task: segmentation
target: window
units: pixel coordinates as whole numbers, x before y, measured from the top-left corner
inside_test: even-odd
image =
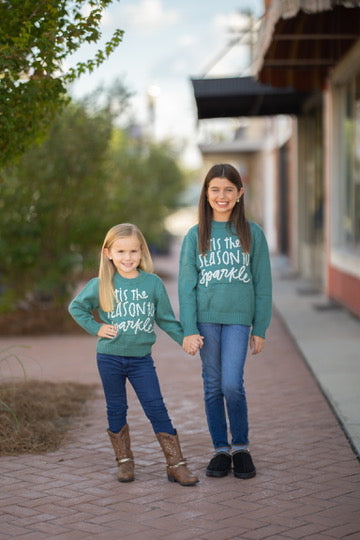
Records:
[[[345,152],[344,159],[344,181],[345,185],[343,217],[342,224],[344,241],[348,247],[355,248],[360,251],[360,74],[357,74],[345,87],[345,111],[343,126],[344,148]]]

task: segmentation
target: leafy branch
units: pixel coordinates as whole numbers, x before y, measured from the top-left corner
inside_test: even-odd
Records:
[[[10,163],[30,146],[42,139],[55,115],[67,102],[67,85],[86,72],[92,72],[103,63],[122,41],[124,31],[117,29],[110,40],[106,42],[103,49],[99,49],[93,59],[79,62],[65,74],[62,67],[65,60],[79,49],[83,43],[97,43],[101,37],[101,19],[104,10],[113,0],[2,0],[0,4],[0,168]]]

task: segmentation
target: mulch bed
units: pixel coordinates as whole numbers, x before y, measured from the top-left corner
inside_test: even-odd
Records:
[[[19,383],[11,382],[0,384],[0,456],[13,455],[28,453],[35,454],[57,450],[63,441],[69,428],[76,417],[85,415],[87,411],[86,402],[94,396],[96,386],[70,382],[64,383],[56,383],[40,381],[27,381]]]
[[[76,417],[86,415],[87,410],[86,403],[95,393],[95,385],[87,385],[76,383],[55,383],[39,381],[6,382],[2,381],[0,371],[0,456],[26,454],[35,454],[57,450],[65,439],[67,431]],[[25,308],[6,313],[0,313],[0,336],[6,337],[23,335],[80,334],[85,332],[75,322],[69,314],[66,307],[55,306],[49,303],[41,305],[29,305]]]
[[[0,336],[37,335],[60,334],[72,334],[84,332],[75,322],[69,314],[66,308],[57,306],[37,307],[33,306],[26,309],[20,309],[7,313],[0,313]]]

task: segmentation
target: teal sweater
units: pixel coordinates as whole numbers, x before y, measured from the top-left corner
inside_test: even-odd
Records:
[[[252,335],[264,337],[271,318],[272,306],[272,295],[271,272],[268,247],[262,228],[255,223],[249,222],[252,240],[251,255],[243,254],[239,239],[235,233],[229,231],[229,224],[225,222],[212,222],[210,250],[203,256],[198,253],[198,225],[193,226],[188,232],[183,241],[180,257],[179,282],[180,319],[183,325],[185,336],[198,333],[197,323],[239,324],[252,326]]]
[[[105,313],[99,306],[99,278],[94,278],[88,282],[78,295],[73,299],[69,306],[69,312],[78,324],[91,334],[96,336],[103,323],[116,326],[118,330],[117,336],[112,339],[99,337],[97,345],[97,352],[114,355],[124,356],[141,357],[151,353],[151,348],[157,339],[154,330],[154,322],[178,343],[182,345],[183,335],[181,324],[176,320],[163,282],[157,275],[140,271],[135,279],[126,279],[116,272],[113,282],[115,293],[114,311]],[[102,323],[96,322],[92,311],[97,311]]]

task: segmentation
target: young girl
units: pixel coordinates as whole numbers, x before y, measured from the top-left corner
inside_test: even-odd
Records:
[[[180,317],[184,330],[184,349],[199,333],[204,339],[204,346],[200,351],[207,421],[215,452],[206,469],[207,476],[218,477],[226,476],[233,466],[234,476],[240,478],[252,478],[256,472],[249,450],[247,404],[243,380],[244,366],[248,347],[249,335],[251,329],[250,346],[253,354],[259,353],[264,347],[266,329],[270,323],[272,307],[271,274],[268,248],[263,231],[256,223],[246,221],[244,207],[244,188],[238,171],[230,164],[217,164],[210,169],[205,179],[199,201],[199,224],[190,229],[184,239],[180,257],[179,287]],[[231,436],[231,444],[229,443],[225,404]]]
[[[108,231],[102,247],[99,272],[99,277],[90,280],[69,306],[69,312],[78,324],[91,334],[99,336],[97,347],[97,363],[104,390],[107,408],[108,432],[115,454],[118,465],[118,481],[127,482],[134,480],[134,460],[130,445],[129,427],[126,418],[127,409],[126,378],[131,383],[150,422],[166,458],[168,480],[186,486],[195,485],[199,480],[188,469],[182,454],[177,433],[173,427],[163,400],[151,353],[151,348],[155,341],[154,322],[178,343],[182,344],[183,334],[181,325],[175,319],[165,287],[161,279],[152,273],[152,261],[145,239],[137,227],[131,224],[121,224],[113,227]],[[194,355],[202,341],[195,337],[187,348],[187,352]],[[103,323],[97,322],[91,313],[96,309]]]

